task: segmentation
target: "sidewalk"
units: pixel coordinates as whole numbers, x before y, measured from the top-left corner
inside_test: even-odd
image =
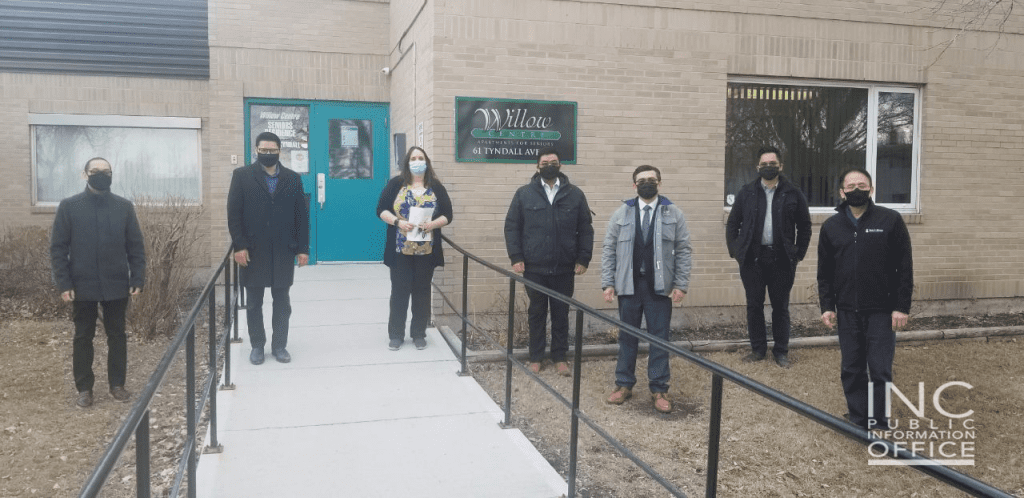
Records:
[[[249,346],[243,310],[240,314],[242,344],[232,344],[232,380],[237,389],[218,393],[218,440],[225,452],[202,455],[198,467],[198,497],[557,497],[567,493],[567,484],[519,431],[500,429],[501,410],[471,377],[458,377],[459,363],[436,329],[427,329],[427,350],[416,350],[408,338],[400,351],[388,351],[386,327],[390,286],[387,268],[381,264],[318,265],[299,269],[291,291],[292,313],[288,349],[294,360],[288,364],[277,363],[269,353],[269,334],[265,363],[256,367],[248,362]],[[269,330],[271,295],[265,297],[265,322]]]

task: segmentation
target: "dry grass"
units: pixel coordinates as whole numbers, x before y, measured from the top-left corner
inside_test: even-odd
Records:
[[[964,496],[958,491],[911,468],[868,466],[866,448],[726,381],[724,395],[718,495],[723,496]],[[973,409],[977,427],[976,460],[974,467],[958,467],[961,471],[1019,495],[1024,494],[1024,458],[1020,449],[1024,446],[1024,379],[1024,339],[1001,342],[966,341],[898,347],[894,368],[897,387],[916,400],[916,382],[925,381],[929,395],[934,387],[953,379],[973,384],[972,391],[949,389],[942,405],[953,414]],[[646,359],[638,361],[638,383],[633,399],[618,407],[603,402],[613,387],[614,365],[613,359],[584,361],[581,402],[582,410],[690,496],[704,495],[709,415],[710,375],[684,360],[672,359],[672,395],[677,408],[670,416],[655,413],[645,386]],[[713,353],[706,357],[832,414],[840,415],[846,411],[839,376],[839,351],[825,348],[794,351],[794,368],[784,371],[770,362],[742,364],[738,353]],[[579,476],[578,483],[581,497],[629,497],[668,496],[663,488],[581,423]],[[570,420],[567,409],[517,371],[513,399],[513,419],[557,470],[567,475]],[[474,365],[474,375],[498,403],[502,404],[504,365]],[[541,375],[568,398],[571,394],[571,380],[557,377],[549,369]],[[900,418],[911,415],[905,408],[897,411]],[[930,407],[927,417],[937,416]]]

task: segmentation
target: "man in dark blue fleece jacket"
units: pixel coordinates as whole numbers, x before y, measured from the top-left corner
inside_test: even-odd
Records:
[[[843,201],[837,208],[838,213],[827,220],[822,226],[819,238],[817,279],[823,324],[831,328],[837,323],[842,357],[841,378],[849,410],[848,417],[852,423],[871,430],[886,430],[889,422],[885,414],[886,383],[892,383],[892,365],[895,349],[895,330],[907,325],[913,287],[913,271],[911,241],[907,228],[899,212],[873,204],[870,197],[873,189],[870,173],[861,169],[852,169],[841,175],[840,194]],[[869,395],[873,397],[873,412],[869,413]],[[868,392],[869,371],[873,393]]]

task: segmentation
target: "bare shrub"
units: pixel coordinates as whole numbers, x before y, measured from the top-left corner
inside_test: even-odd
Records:
[[[127,315],[127,325],[132,332],[148,339],[160,335],[171,335],[181,319],[182,312],[181,299],[190,287],[193,274],[198,265],[200,246],[198,231],[203,208],[181,198],[168,198],[157,201],[146,198],[135,198],[137,214],[145,242],[147,268],[146,283],[142,294],[132,299]]]
[[[491,304],[481,311],[470,313],[470,318],[491,340],[482,339],[479,345],[487,349],[493,348],[495,342],[502,348],[507,348],[508,326],[508,311],[509,305],[507,292],[496,292]],[[515,312],[515,318],[513,328],[513,347],[526,347],[529,343],[529,330],[527,309],[529,304],[525,291],[521,290],[516,293]]]
[[[52,279],[49,255],[50,228],[37,226],[5,226],[0,232],[0,315],[9,315],[20,316],[24,318],[60,316],[66,312]]]

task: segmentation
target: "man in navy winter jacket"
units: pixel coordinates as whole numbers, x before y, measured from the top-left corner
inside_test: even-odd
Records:
[[[861,169],[852,169],[842,175],[840,194],[844,201],[836,208],[837,212],[822,225],[818,248],[818,290],[823,323],[832,329],[837,323],[842,357],[841,379],[849,410],[848,417],[851,422],[869,430],[886,430],[888,426],[885,401],[887,384],[892,382],[892,365],[895,349],[895,330],[907,325],[913,287],[913,271],[911,241],[908,230],[900,214],[890,209],[875,205],[870,199],[873,189],[870,173]],[[868,411],[869,396],[873,396],[873,413]],[[869,370],[873,393],[868,392]]]
[[[555,148],[547,147],[539,150],[537,169],[530,182],[517,190],[508,209],[504,227],[507,251],[514,271],[523,274],[525,278],[569,297],[574,293],[574,276],[585,273],[592,257],[594,233],[591,212],[584,193],[560,172],[560,157]],[[539,374],[546,345],[546,319],[549,306],[551,311],[551,359],[560,375],[569,376],[569,370],[565,357],[568,347],[568,305],[528,287],[527,294],[529,298],[530,370]]]
[[[125,331],[125,319],[129,297],[140,294],[144,285],[146,264],[143,237],[132,203],[126,199],[111,193],[112,173],[111,165],[104,158],[94,158],[87,161],[84,171],[87,182],[86,191],[60,201],[53,224],[50,251],[53,279],[64,302],[73,302],[73,320],[75,327],[73,346],[73,370],[78,396],[75,404],[83,409],[92,405],[94,377],[92,366],[94,354],[93,344],[99,307],[103,307],[103,322],[109,350],[107,372],[111,396],[118,401],[128,401],[130,395],[125,389],[127,358],[127,343]]]

